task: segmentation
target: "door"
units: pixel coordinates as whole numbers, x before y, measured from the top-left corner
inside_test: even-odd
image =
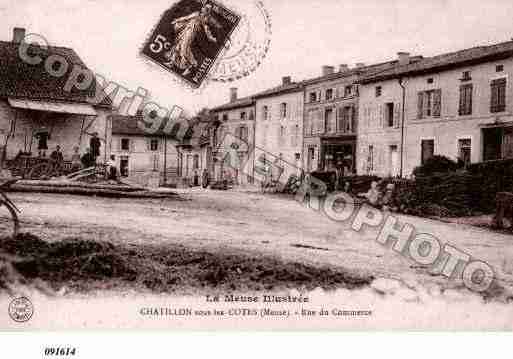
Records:
[[[423,165],[426,161],[434,156],[434,140],[432,139],[421,140],[421,164]]]
[[[120,175],[123,177],[128,177],[129,175],[129,157],[127,156],[121,156],[120,161]]]
[[[483,136],[483,161],[502,159],[502,128],[490,128],[482,130]]]
[[[396,145],[391,145],[390,148],[390,176],[395,177],[399,176],[399,157],[398,146]]]

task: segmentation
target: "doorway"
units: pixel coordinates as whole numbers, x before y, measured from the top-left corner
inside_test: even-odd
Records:
[[[128,177],[129,175],[129,157],[127,156],[121,156],[120,161],[120,175],[123,177]]]

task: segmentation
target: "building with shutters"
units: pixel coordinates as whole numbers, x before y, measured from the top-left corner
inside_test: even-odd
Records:
[[[513,69],[513,41],[503,43],[477,47],[413,61],[407,53],[402,53],[399,63],[391,69],[364,77],[360,81],[360,97],[357,171],[361,174],[374,174],[382,176],[408,176],[418,166],[435,154],[445,156],[468,163],[513,157],[513,108],[511,76]]]
[[[305,81],[304,142],[303,152],[305,168],[308,172],[317,170],[322,171],[331,171],[339,167],[345,169],[346,174],[356,173],[357,143],[359,139],[359,91],[358,82],[360,78],[369,76],[393,68],[398,63],[398,59],[392,61],[369,65],[358,63],[350,70],[346,64],[339,65],[338,72],[331,66],[322,66],[322,76]],[[390,121],[397,120],[397,108],[391,108]]]
[[[176,141],[172,136],[166,135],[160,131],[152,134],[143,130],[138,126],[138,122],[142,121],[142,113],[135,116],[110,115],[112,126],[112,137],[110,146],[112,149],[111,153],[114,157],[114,161],[122,179],[143,185],[147,185],[155,187],[165,183],[176,183],[180,175],[179,170],[179,160]]]
[[[209,158],[213,158],[209,163],[210,179],[217,181],[225,179],[234,184],[248,184],[253,182],[253,162],[254,164],[253,152],[255,140],[255,100],[251,97],[238,98],[237,88],[231,88],[229,102],[220,106],[211,109],[211,113],[213,120],[212,139],[212,147],[209,151]],[[234,137],[240,139],[237,144],[237,148],[224,148],[230,145]],[[231,161],[228,154],[232,154],[238,157],[236,161]]]
[[[282,77],[282,83],[278,86],[254,95],[256,109],[255,124],[255,149],[254,154],[255,170],[266,165],[270,166],[273,180],[285,183],[291,175],[298,175],[303,167],[302,151],[303,145],[303,124],[304,90],[303,82],[292,82],[290,76]]]

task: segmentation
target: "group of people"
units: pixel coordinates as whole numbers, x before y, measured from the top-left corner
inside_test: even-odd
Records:
[[[397,211],[398,207],[395,191],[395,186],[392,182],[386,185],[384,193],[380,190],[377,181],[372,181],[370,189],[366,193],[361,193],[357,196],[365,198],[367,202],[371,205],[375,207],[380,207],[385,210]]]
[[[80,150],[78,146],[75,146],[71,158],[71,172],[77,172],[84,168],[96,167],[97,161],[100,155],[101,142],[97,132],[92,134],[89,145],[84,154],[80,154]],[[38,153],[40,157],[45,157],[48,149],[47,140],[51,137],[47,131],[42,130],[37,132],[34,136],[38,138]],[[117,170],[114,159],[112,155],[106,164],[107,178],[112,179],[117,179]],[[56,145],[55,150],[51,152],[50,159],[56,163],[60,164],[64,162],[64,156],[60,145]]]

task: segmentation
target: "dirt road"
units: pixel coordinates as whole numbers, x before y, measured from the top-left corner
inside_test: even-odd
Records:
[[[12,198],[21,209],[22,228],[48,241],[57,241],[71,236],[111,242],[115,244],[176,244],[213,253],[241,253],[252,256],[269,255],[283,260],[303,263],[308,265],[341,267],[350,272],[362,275],[371,275],[377,278],[395,278],[407,283],[419,283],[426,287],[435,286],[442,288],[462,288],[462,284],[429,271],[376,242],[376,231],[369,230],[360,232],[353,231],[348,223],[335,222],[287,197],[231,191],[192,190],[181,193],[182,200],[171,199],[151,200],[108,199],[63,195],[37,194],[13,194]],[[400,216],[401,220],[414,225],[418,232],[430,233],[440,239],[493,266],[501,285],[507,289],[513,287],[513,237],[470,226],[444,223],[412,217]]]

